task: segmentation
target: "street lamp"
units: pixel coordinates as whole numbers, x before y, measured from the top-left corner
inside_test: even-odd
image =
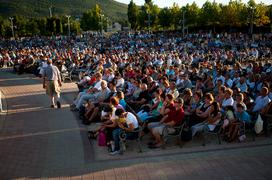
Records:
[[[183,17],[182,24],[182,31],[183,37],[184,39],[185,33],[185,8],[183,8],[182,13]]]
[[[68,22],[68,36],[70,39],[70,18],[71,16],[70,15],[66,15]]]
[[[13,17],[9,17],[11,23],[11,27],[13,39],[15,39],[14,30],[13,20],[14,18]]]
[[[254,21],[253,23],[254,19],[254,13],[255,7],[250,7],[251,11],[251,18],[250,31],[251,37],[253,34],[253,25]]]
[[[150,13],[148,11],[148,30],[150,34]]]
[[[102,31],[103,33],[103,20],[102,22],[104,15],[102,13],[100,16],[100,31],[101,35],[103,35]]]
[[[52,17],[52,6],[50,6],[49,9],[49,15],[51,19]]]

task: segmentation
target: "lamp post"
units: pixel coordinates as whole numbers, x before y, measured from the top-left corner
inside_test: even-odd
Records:
[[[251,11],[251,18],[250,27],[250,31],[251,37],[253,34],[253,25],[254,21],[253,23],[254,19],[254,13],[255,7],[250,7]]]
[[[150,12],[148,12],[148,30],[150,34],[150,22],[151,24],[150,19]]]
[[[100,16],[100,32],[102,36],[103,34],[103,19],[104,15],[102,13]]]
[[[70,18],[71,16],[70,15],[66,15],[68,22],[68,36],[70,39]]]
[[[14,18],[13,17],[9,17],[11,24],[12,36],[14,40],[15,38],[14,29],[13,20]]]
[[[184,39],[185,33],[185,8],[183,8],[182,13],[183,18],[182,23],[182,31],[183,37]]]
[[[50,6],[49,9],[49,15],[51,19],[52,17],[52,6]]]

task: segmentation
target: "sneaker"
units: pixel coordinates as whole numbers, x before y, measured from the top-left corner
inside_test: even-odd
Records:
[[[121,153],[120,152],[118,149],[118,151],[114,151],[110,153],[109,154],[113,156]]]
[[[52,105],[49,107],[54,108],[55,108],[55,105]]]
[[[75,108],[77,106],[74,104],[70,104],[70,108]]]
[[[76,112],[80,110],[77,108],[71,108],[71,111],[76,111]]]
[[[57,108],[61,108],[61,104],[58,100],[57,103]]]
[[[241,142],[245,141],[246,137],[246,135],[243,135],[239,137],[239,141]]]

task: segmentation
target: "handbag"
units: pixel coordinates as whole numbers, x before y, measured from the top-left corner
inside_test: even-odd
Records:
[[[259,114],[257,119],[255,123],[254,129],[257,135],[258,134],[263,130],[263,121],[260,115],[261,114]]]
[[[107,146],[106,135],[105,131],[101,130],[100,129],[98,136],[98,145],[101,146]]]
[[[184,128],[181,134],[181,140],[187,142],[187,141],[191,141],[192,139],[192,132],[190,128]]]

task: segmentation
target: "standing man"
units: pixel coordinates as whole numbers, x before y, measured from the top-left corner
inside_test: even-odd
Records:
[[[55,106],[55,96],[57,100],[57,107],[60,108],[61,108],[60,97],[60,88],[62,85],[61,81],[61,77],[59,69],[56,66],[52,65],[52,60],[50,59],[49,58],[47,62],[48,66],[44,69],[43,76],[43,88],[46,89],[46,93],[49,97],[50,96],[52,104],[51,103],[51,108],[54,108]]]

